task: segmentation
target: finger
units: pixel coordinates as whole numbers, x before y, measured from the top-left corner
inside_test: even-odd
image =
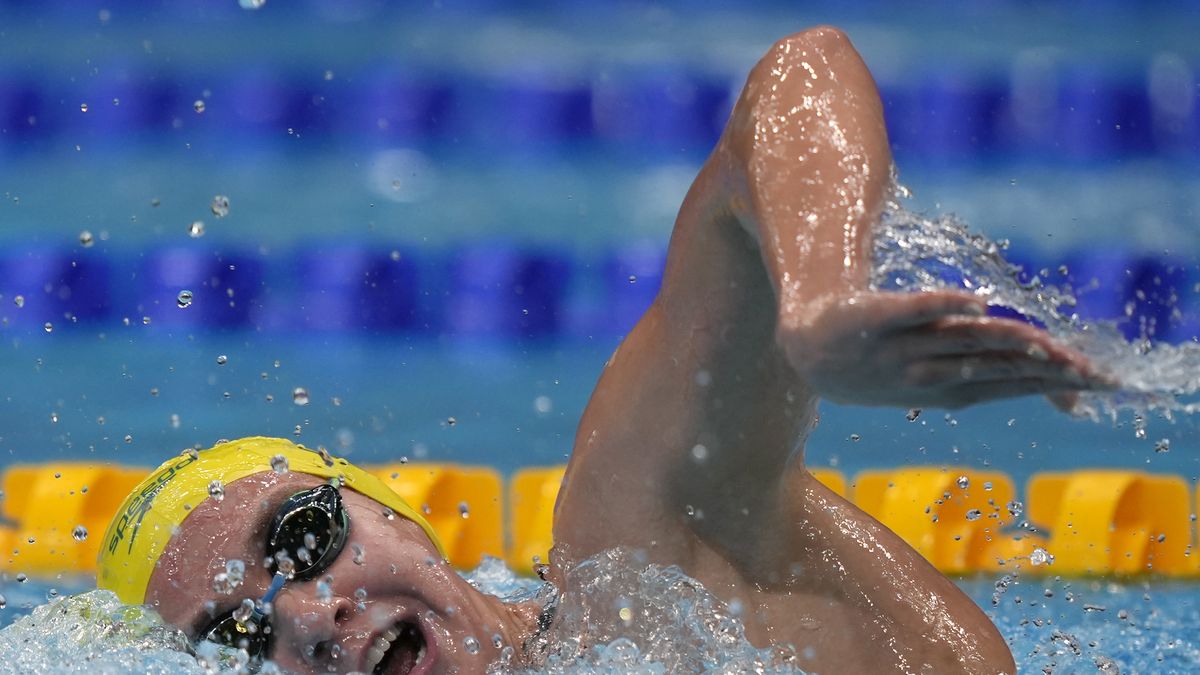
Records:
[[[1100,372],[1084,354],[1064,344],[1040,328],[1012,319],[988,317],[958,317],[943,318],[925,327],[910,330],[888,338],[903,357],[910,361],[941,355],[982,355],[986,352],[1009,351],[1022,353],[1034,359],[1072,367],[1087,379],[1092,388],[1108,389],[1116,386],[1115,381]]]
[[[906,379],[909,384],[916,387],[928,388],[961,382],[990,382],[1036,378],[1051,382],[1062,388],[1087,389],[1092,387],[1092,382],[1071,363],[1050,362],[1021,353],[1013,352],[991,352],[970,356],[942,356],[917,361],[906,368]]]
[[[1051,392],[1046,395],[1048,400],[1060,411],[1071,414],[1075,414],[1075,408],[1079,400],[1079,394],[1075,391],[1059,391],[1057,392]]]
[[[967,293],[948,291],[933,291],[910,294],[890,293],[875,295],[864,309],[870,311],[876,324],[884,331],[896,331],[927,324],[942,318],[954,316],[982,317],[986,312],[986,304],[980,299]]]
[[[932,323],[888,336],[889,344],[911,359],[941,355],[966,355],[990,351],[1045,352],[1049,361],[1049,353],[1041,343],[1045,342],[1045,333],[1033,326],[1012,320],[955,316],[940,319]]]
[[[1026,378],[1024,379],[964,383],[950,390],[946,397],[948,407],[962,407],[983,402],[1024,396],[1036,394],[1053,395],[1066,390],[1060,383],[1042,378]]]

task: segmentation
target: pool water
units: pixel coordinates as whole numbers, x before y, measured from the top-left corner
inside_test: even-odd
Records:
[[[901,178],[915,191],[914,211],[955,212],[978,231],[1014,242],[1009,254],[1031,272],[1068,266],[1108,274],[1101,289],[1081,299],[1089,318],[1116,316],[1161,273],[1185,315],[1157,326],[1156,341],[1185,344],[1200,331],[1200,163],[1200,108],[1194,96],[1200,54],[1195,3],[941,3],[924,9],[884,3],[758,2],[734,12],[726,3],[521,3],[449,0],[412,7],[375,1],[270,3],[136,3],[116,0],[82,7],[0,2],[0,184],[0,465],[81,460],[150,466],[181,449],[247,435],[279,435],[368,464],[405,458],[492,466],[506,476],[521,467],[564,463],[591,386],[647,295],[676,210],[750,64],[782,33],[823,21],[843,25],[880,83]],[[1098,422],[1073,420],[1032,397],[948,413],[853,408],[826,404],[806,456],[810,465],[845,472],[924,465],[998,469],[1022,486],[1035,472],[1110,467],[1182,475],[1195,495],[1200,458],[1197,420],[1148,417],[1142,434],[1129,414]],[[1200,585],[1186,581],[1060,579],[988,575],[959,582],[998,623],[1024,672],[1200,672]],[[481,251],[521,262],[533,250],[546,275],[570,290],[543,298],[565,319],[532,336],[460,319],[513,301],[510,287],[464,287],[461,260]],[[388,260],[393,251],[420,273],[433,269],[432,301],[416,301],[425,325],[368,325],[311,308],[398,298],[337,287],[338,265],[322,263],[333,248],[346,260]],[[90,579],[0,574],[0,626],[92,585]],[[210,272],[255,301],[262,312],[204,313]],[[625,642],[579,663],[613,672],[662,672]],[[71,662],[68,630],[56,649],[29,654],[43,671],[95,666]],[[183,283],[156,272],[194,265],[196,302],[186,311],[174,306]],[[30,291],[7,285],[35,257]],[[230,213],[218,218],[209,205],[216,194],[230,197]],[[161,672],[176,672],[179,661],[155,661]],[[118,660],[100,671],[126,672]],[[756,656],[731,648],[729,659]]]
[[[959,585],[986,610],[1008,641],[1020,672],[1067,673],[1193,673],[1200,667],[1200,651],[1193,638],[1200,629],[1200,588],[1191,583],[1134,581],[1064,580],[1053,576],[959,579]],[[758,653],[736,639],[736,627],[728,623],[729,612],[720,603],[708,604],[703,595],[682,595],[677,579],[668,575],[674,585],[642,581],[635,595],[621,593],[628,588],[616,584],[597,606],[628,606],[628,597],[638,597],[639,611],[661,599],[664,607],[682,607],[682,613],[722,620],[694,630],[688,643],[688,618],[670,618],[662,632],[683,656],[645,637],[654,631],[639,634],[641,645],[614,636],[619,630],[604,633],[603,622],[593,621],[590,631],[605,638],[570,662],[547,664],[546,672],[576,673],[683,672],[663,667],[663,659],[696,657],[713,638],[697,638],[716,624],[735,631],[716,643],[724,657],[710,657],[716,665],[707,672],[741,672]],[[16,627],[0,633],[0,645],[14,650],[0,667],[0,672],[24,672],[31,664],[41,672],[121,672],[135,663],[141,668],[159,667],[163,673],[194,665],[190,658],[163,648],[171,642],[166,637],[147,637],[142,618],[135,618],[127,637],[117,637],[112,644],[145,649],[152,645],[159,650],[139,657],[113,646],[92,655],[94,670],[78,671],[75,665],[63,665],[62,655],[89,648],[75,642],[80,619],[71,624],[44,624],[38,629]],[[87,591],[91,581],[77,578],[18,582],[10,578],[0,584],[6,603],[5,626],[47,603],[60,603],[67,594]],[[474,577],[478,585],[504,596],[532,587],[534,582],[515,580],[498,561],[490,561]],[[19,643],[33,629],[39,645],[32,649]],[[60,646],[48,654],[40,647],[48,642]],[[22,670],[13,665],[18,651]],[[797,645],[801,663],[805,646]]]

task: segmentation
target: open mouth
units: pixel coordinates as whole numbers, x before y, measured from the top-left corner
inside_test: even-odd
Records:
[[[412,621],[401,621],[379,635],[368,649],[366,657],[366,668],[376,675],[405,675],[416,672],[423,663],[427,654],[427,645],[420,627]]]

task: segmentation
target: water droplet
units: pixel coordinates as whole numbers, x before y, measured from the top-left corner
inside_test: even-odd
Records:
[[[1052,563],[1054,559],[1054,557],[1041,547],[1038,547],[1033,550],[1030,555],[1030,562],[1032,566],[1048,565]]]
[[[226,574],[231,586],[234,587],[240,586],[244,580],[245,572],[245,562],[239,559],[231,559],[226,562]]]
[[[1169,452],[1170,448],[1170,439],[1164,438],[1156,442],[1154,449],[1156,453],[1165,453]]]
[[[86,248],[92,247],[95,242],[93,234],[87,230],[83,230],[79,236],[80,245]]]
[[[204,222],[198,220],[191,223],[188,228],[188,233],[191,238],[198,238],[203,237],[206,231]]]
[[[982,511],[979,509],[972,509],[967,511],[965,515],[966,520],[971,521],[976,521],[982,517]]]
[[[217,501],[221,501],[224,499],[225,495],[223,483],[219,480],[212,480],[208,486],[208,494]]]
[[[224,365],[228,362],[228,357],[224,354],[216,356],[216,363],[219,365]]]
[[[88,112],[89,108],[88,104],[86,103],[82,103],[81,102],[80,107],[81,112],[86,113]]]
[[[191,306],[193,299],[193,293],[189,290],[181,290],[177,296],[177,306],[182,309]]]
[[[52,333],[54,329],[53,323],[49,322],[45,322],[44,326],[43,327],[45,332],[48,333]]]
[[[304,406],[308,405],[310,401],[309,392],[303,387],[295,387],[292,394],[294,404],[300,406]]]
[[[73,529],[72,534],[74,540],[81,542],[86,540],[88,536],[88,530],[82,525],[78,525]]]
[[[274,472],[278,474],[283,474],[288,473],[289,469],[288,458],[281,454],[272,457],[270,461],[271,467]]]
[[[332,602],[333,594],[332,590],[333,576],[327,576],[317,582],[316,587],[316,593],[318,600],[324,603]]]
[[[921,413],[921,409],[917,408],[913,408],[908,411],[906,415],[906,419],[910,422],[914,422],[919,417]]]
[[[16,295],[14,298],[14,304],[19,308],[23,308],[25,303],[25,299],[23,295]]]
[[[956,484],[959,488],[964,490],[968,488],[970,484],[969,477],[965,475],[959,475],[956,480]]]
[[[205,102],[201,99],[196,99],[193,104],[193,107],[196,113],[199,114],[204,112],[206,108]]]
[[[238,608],[233,611],[232,616],[239,624],[247,624],[253,615],[255,607],[255,603],[253,599],[249,598],[244,598]]]
[[[224,195],[215,195],[210,202],[210,211],[218,218],[224,218],[229,214],[230,208],[230,199]]]
[[[464,650],[469,654],[474,655],[479,653],[480,649],[480,643],[474,636],[467,636],[463,642]]]

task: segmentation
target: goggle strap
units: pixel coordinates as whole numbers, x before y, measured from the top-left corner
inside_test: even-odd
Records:
[[[262,597],[259,602],[260,606],[272,602],[274,598],[281,589],[286,581],[286,576],[281,572],[276,571],[269,587]]]

